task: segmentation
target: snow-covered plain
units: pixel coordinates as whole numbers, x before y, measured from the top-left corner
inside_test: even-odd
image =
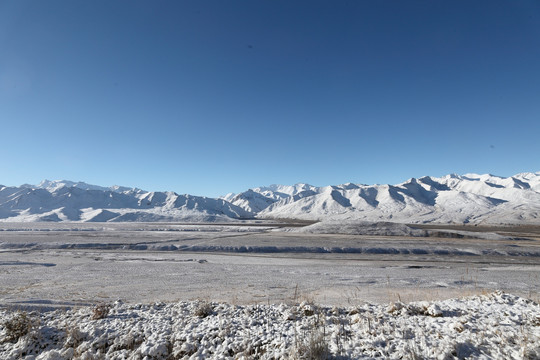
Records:
[[[465,291],[503,290],[526,296],[540,292],[539,271],[540,248],[537,234],[532,233],[526,237],[482,233],[475,237],[419,237],[301,233],[271,224],[213,225],[189,224],[185,225],[124,223],[120,224],[59,223],[11,224],[5,223],[0,232],[0,304],[52,306],[59,302],[70,305],[93,303],[96,299],[140,301],[165,301],[208,297],[214,300],[241,302],[280,302],[290,298],[297,285],[304,295],[325,304],[343,304],[361,293],[361,299],[370,301],[393,300],[397,292],[408,298],[416,293],[416,297],[461,294]]]
[[[524,228],[529,232],[518,232],[505,228],[493,228],[491,232],[411,229],[445,236],[395,236],[397,231],[409,229],[400,224],[386,224],[386,232],[357,234],[332,234],[335,225],[326,228],[310,226],[288,228],[282,224],[260,223],[234,225],[230,224],[94,223],[5,223],[0,228],[0,304],[46,307],[60,304],[69,305],[90,304],[100,299],[111,301],[118,299],[134,302],[189,300],[200,298],[241,303],[286,301],[298,288],[305,296],[324,304],[345,304],[355,299],[373,301],[395,300],[396,293],[407,299],[439,298],[477,291],[501,290],[525,296],[540,294],[540,231],[536,228]],[[361,222],[357,229],[374,229]],[[354,229],[351,223],[344,230]]]

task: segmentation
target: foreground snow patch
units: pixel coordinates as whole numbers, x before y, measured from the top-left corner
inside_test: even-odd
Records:
[[[323,359],[327,358],[348,359],[386,358],[475,359],[540,358],[540,306],[533,301],[503,293],[434,302],[396,303],[385,305],[366,304],[361,306],[346,308],[316,306],[305,302],[298,305],[260,305],[240,306],[199,301],[168,304],[135,305],[118,302],[94,307],[38,313],[0,310],[0,359],[7,359],[234,359],[249,358],[272,359]]]

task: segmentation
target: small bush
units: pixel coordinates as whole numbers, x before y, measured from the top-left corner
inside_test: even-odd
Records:
[[[201,302],[200,301],[194,311],[194,315],[203,318],[208,316],[212,314],[213,310],[213,308],[211,304],[205,301]]]
[[[2,325],[5,330],[5,341],[14,343],[18,341],[18,339],[28,334],[33,328],[35,324],[34,320],[25,312],[17,312],[9,319],[3,322]]]
[[[84,335],[80,330],[78,327],[74,326],[73,327],[67,328],[65,331],[66,335],[65,346],[75,348],[79,346],[82,342],[84,337]]]
[[[330,349],[325,326],[326,318],[324,314],[313,305],[306,306],[306,304],[300,304],[306,316],[317,315],[312,318],[304,332],[300,334],[295,334],[295,338],[296,346],[293,354],[293,358],[299,360],[325,360],[330,358]]]
[[[313,331],[308,334],[307,338],[303,340],[300,344],[297,344],[296,351],[296,358],[299,359],[322,360],[327,360],[330,356],[330,351],[328,342],[324,333],[319,331]]]
[[[103,319],[107,317],[109,313],[110,309],[110,304],[101,303],[96,305],[93,309],[92,319],[95,320]]]

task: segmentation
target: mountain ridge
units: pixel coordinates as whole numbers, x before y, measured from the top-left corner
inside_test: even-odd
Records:
[[[382,184],[370,185],[349,183],[319,187],[303,183],[292,185],[272,185],[253,188],[237,194],[231,194],[218,198],[212,198],[172,192],[157,192],[121,186],[106,187],[67,180],[45,180],[36,185],[24,184],[18,187],[0,186],[0,221],[84,221],[90,222],[123,221],[232,221],[242,219],[266,219],[339,220],[386,221],[406,223],[540,224],[540,172],[525,172],[508,177],[470,173],[462,175],[450,174],[440,177],[425,176],[418,178],[411,178],[396,185]]]

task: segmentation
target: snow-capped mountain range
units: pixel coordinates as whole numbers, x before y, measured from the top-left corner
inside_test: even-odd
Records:
[[[472,174],[414,178],[397,185],[374,185],[348,184],[320,187],[303,184],[289,186],[281,185],[254,188],[238,194],[229,194],[219,199],[165,192],[150,192],[139,189],[118,186],[102,187],[79,182],[46,180],[35,186],[26,184],[18,187],[0,186],[0,221],[226,221],[251,218],[272,219],[341,220],[387,221],[409,223],[540,224],[540,172],[518,174],[511,177]]]
[[[0,221],[92,221],[97,222],[120,221],[225,221],[233,219],[253,217],[253,214],[225,200],[187,195],[180,195],[173,192],[148,192],[140,189],[117,186],[104,187],[87,184],[82,182],[60,181],[50,181],[46,180],[35,186],[26,184],[19,187],[8,187],[0,186]]]

